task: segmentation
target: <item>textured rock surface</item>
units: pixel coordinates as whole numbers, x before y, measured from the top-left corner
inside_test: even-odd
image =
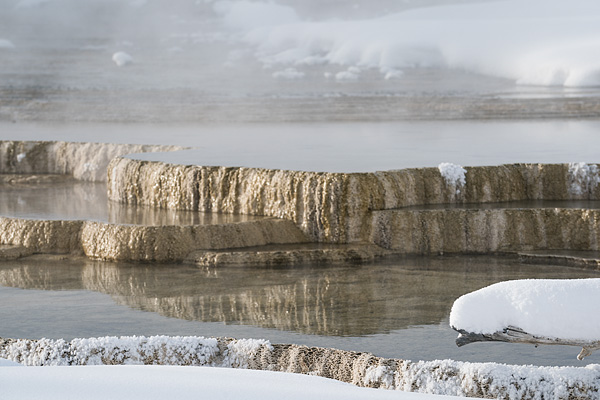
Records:
[[[202,266],[214,267],[223,266],[249,266],[258,265],[265,266],[311,264],[364,263],[393,253],[378,246],[355,244],[348,245],[312,246],[308,245],[292,247],[288,246],[267,246],[256,248],[249,248],[237,250],[207,251],[198,251],[190,254],[186,262],[192,263]]]
[[[68,253],[83,254],[89,257],[107,260],[163,262],[181,262],[190,253],[199,249],[220,249],[234,247],[240,248],[270,244],[305,243],[307,238],[290,220],[266,219],[244,222],[216,225],[166,226],[119,225],[100,222],[82,221],[36,220],[0,217],[0,244],[24,247],[22,255],[37,253],[64,254]]]
[[[558,400],[583,399],[595,400],[600,398],[600,368],[593,365],[587,368],[560,368],[467,363],[445,360],[412,362],[408,360],[379,358],[371,354],[331,349],[284,344],[271,344],[266,340],[190,337],[157,337],[117,337],[78,339],[68,342],[61,340],[30,340],[0,339],[0,357],[28,365],[109,365],[126,364],[149,365],[196,365],[290,372],[315,375],[330,378],[364,387],[381,388],[426,393],[500,399],[508,398],[513,399],[551,398]]]
[[[214,250],[263,245],[273,243],[299,243],[309,241],[325,243],[372,243],[395,252],[423,254],[441,252],[494,252],[549,249],[598,250],[598,211],[582,209],[489,209],[411,210],[402,208],[440,204],[459,205],[535,200],[600,200],[600,171],[595,164],[517,164],[488,167],[466,167],[465,180],[453,181],[446,180],[437,167],[368,173],[325,173],[247,168],[191,166],[135,160],[117,156],[131,152],[177,150],[172,146],[153,146],[86,143],[4,141],[0,143],[0,172],[15,174],[35,173],[70,174],[80,180],[104,180],[107,167],[108,199],[121,203],[167,209],[273,217],[288,221],[236,223],[210,227],[158,227],[152,228],[86,223],[81,231],[81,244],[71,238],[57,242],[55,233],[42,234],[40,229],[56,232],[56,222],[34,228],[30,234],[12,224],[0,237],[1,243],[22,245],[36,252],[72,252],[81,248],[88,256],[114,260],[160,261],[180,261],[196,249]],[[271,253],[269,259],[249,253],[240,258],[238,254],[221,252],[196,255],[190,258],[202,265],[221,263],[254,262],[277,262],[278,256]],[[302,253],[289,252],[284,256],[291,262],[353,256],[349,253],[339,254],[307,251]],[[360,253],[357,246],[356,257],[366,259],[372,256]],[[46,244],[33,245],[35,234]],[[294,230],[294,223],[306,237]]]
[[[523,250],[560,249],[585,250],[597,250],[600,243],[600,210],[576,209],[543,208],[541,209],[497,209],[479,210],[475,209],[415,210],[398,210],[373,212],[373,228],[372,241],[380,246],[406,253],[424,254],[446,252],[480,253],[495,252],[510,252]]]
[[[79,235],[83,222],[79,221],[54,221],[32,220],[13,218],[0,217],[0,243],[5,244],[22,246],[35,253],[68,253],[77,252],[81,250]]]
[[[185,259],[190,253],[199,249],[211,249],[240,248],[270,244],[297,243],[306,242],[306,237],[291,221],[274,219],[262,219],[261,220],[217,225],[170,226],[147,226],[119,225],[96,222],[85,222],[81,234],[82,247],[86,255],[90,257],[108,260],[171,262],[179,262]]]
[[[24,256],[28,256],[33,252],[29,249],[23,246],[17,245],[0,245],[0,260],[12,260],[20,258]]]
[[[118,158],[109,165],[108,198],[124,203],[149,205],[160,207],[273,216],[293,220],[313,241],[343,243],[367,241],[385,234],[381,215],[373,217],[372,211],[397,209],[403,207],[436,204],[494,203],[527,200],[555,200],[598,199],[600,195],[596,182],[597,176],[577,176],[568,164],[549,165],[523,164],[467,168],[466,183],[459,188],[444,179],[437,168],[410,169],[372,173],[319,173],[240,168],[182,166]],[[509,211],[499,216],[494,215],[449,213],[447,220],[454,218],[471,218],[462,224],[512,224]],[[413,214],[394,214],[394,223],[417,229]],[[506,246],[487,235],[492,243],[472,245],[478,248],[502,249]],[[579,224],[575,219],[582,218],[584,223],[592,217],[584,213],[569,212],[572,216],[568,223]],[[553,214],[546,214],[547,227],[553,223],[558,227],[563,221],[551,221]],[[538,241],[537,237],[526,237],[521,240],[525,244]],[[385,245],[387,240],[377,239],[376,243]],[[431,249],[447,245],[431,244]],[[558,237],[557,245],[567,241]],[[545,238],[548,247],[553,239]],[[466,231],[460,233],[460,237],[468,235]],[[534,230],[536,226],[530,225],[527,229]],[[521,235],[527,232],[518,229]]]
[[[519,262],[530,264],[553,265],[563,265],[594,270],[600,270],[600,253],[596,251],[571,252],[551,251],[539,251],[535,252],[518,252]]]
[[[38,141],[0,141],[0,173],[9,174],[62,174],[71,175],[76,179],[90,181],[106,181],[106,172],[108,163],[117,156],[133,153],[165,151],[175,151],[183,148],[175,146],[139,145],[99,143],[85,143]]]

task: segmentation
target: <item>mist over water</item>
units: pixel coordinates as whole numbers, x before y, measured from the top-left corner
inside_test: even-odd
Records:
[[[596,115],[600,67],[596,59],[600,24],[594,13],[598,4],[588,0],[573,2],[528,0],[522,4],[512,0],[496,1],[403,0],[311,1],[181,0],[166,2],[154,0],[0,0],[0,92],[4,100],[0,107],[0,121],[190,122],[280,122],[487,118],[588,117]],[[569,99],[586,97],[584,106],[570,104]]]

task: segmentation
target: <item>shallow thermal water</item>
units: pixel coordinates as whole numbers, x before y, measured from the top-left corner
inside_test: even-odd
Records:
[[[444,161],[466,166],[478,166],[517,163],[545,163],[598,162],[597,150],[600,146],[600,120],[476,121],[458,121],[414,121],[342,123],[338,122],[316,123],[300,122],[290,123],[218,124],[79,124],[0,123],[0,140],[51,140],[180,145],[194,148],[186,151],[166,153],[147,153],[130,156],[139,159],[154,160],[194,165],[217,166],[237,166],[333,172],[365,172],[420,167],[435,167]]]
[[[150,225],[185,225],[230,223],[257,219],[262,218],[257,216],[210,213],[205,213],[193,211],[158,209],[143,206],[127,205],[109,201],[107,197],[106,183],[69,180],[61,180],[52,183],[18,184],[0,183],[0,216],[30,219],[67,220],[87,220],[107,222],[117,224]]]
[[[404,258],[362,266],[346,266],[279,268],[234,268],[202,269],[181,265],[143,265],[115,264],[86,260],[50,260],[42,258],[0,263],[0,337],[39,338],[66,338],[111,335],[147,335],[156,334],[221,336],[266,338],[275,343],[293,343],[371,352],[379,356],[426,360],[450,358],[458,360],[547,365],[582,365],[598,362],[598,353],[581,362],[576,360],[577,348],[556,346],[540,347],[494,343],[483,343],[457,348],[454,343],[457,334],[448,327],[448,316],[454,300],[463,294],[502,280],[530,278],[571,278],[600,277],[600,272],[552,266],[524,265],[514,260],[489,257]]]

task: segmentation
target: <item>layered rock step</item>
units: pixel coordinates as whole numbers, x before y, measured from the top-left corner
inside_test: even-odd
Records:
[[[198,250],[188,255],[184,262],[201,266],[215,267],[224,266],[286,266],[308,264],[363,263],[371,262],[378,258],[393,254],[393,252],[372,244],[364,243],[342,245],[322,244],[271,245],[214,251],[208,250]]]
[[[519,252],[518,255],[521,262],[531,264],[558,265],[569,266],[585,268],[600,270],[600,251],[566,251],[554,250],[552,251],[535,251]]]
[[[12,260],[20,258],[26,256],[33,254],[32,253],[31,249],[23,246],[17,245],[0,245],[0,261]]]
[[[533,202],[508,202],[490,205],[480,204],[454,205],[440,205],[428,207],[410,207],[393,210],[372,211],[372,228],[370,241],[384,248],[407,254],[466,253],[509,253],[534,250],[576,250],[583,251],[598,250],[600,246],[600,213],[598,202],[537,201]]]
[[[165,226],[122,225],[91,221],[79,221],[35,220],[18,218],[0,217],[0,244],[8,245],[7,250],[14,248],[11,254],[18,254],[16,249],[23,248],[23,255],[35,253],[62,254],[81,254],[91,258],[114,261],[155,262],[182,262],[191,253],[199,249],[218,250],[234,247],[239,248],[276,244],[305,243],[307,238],[291,221],[269,218],[237,223],[208,225]]]

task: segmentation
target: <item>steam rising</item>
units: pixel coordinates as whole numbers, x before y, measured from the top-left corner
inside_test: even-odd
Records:
[[[593,0],[462,0],[358,0],[351,2],[336,0],[126,0],[0,0],[0,90],[24,89],[69,91],[59,108],[75,110],[56,118],[72,120],[95,114],[82,106],[96,102],[115,106],[114,111],[105,111],[99,119],[115,120],[113,115],[124,108],[115,104],[115,92],[125,93],[118,98],[126,106],[153,98],[138,92],[152,90],[165,97],[156,99],[157,104],[187,105],[201,102],[214,120],[231,120],[231,101],[253,101],[252,107],[261,109],[260,100],[283,98],[325,98],[423,95],[452,96],[458,93],[493,94],[518,91],[516,84],[551,88],[600,86],[600,3]],[[19,120],[24,113],[51,112],[34,102],[31,107],[0,110],[0,120]],[[254,110],[239,118],[247,107],[244,103],[234,112],[233,119],[247,120],[264,119]],[[130,110],[152,110],[147,104],[135,104]],[[90,90],[101,90],[105,97],[90,94]],[[45,97],[29,93],[36,101]],[[90,95],[91,101],[76,97]],[[190,101],[189,93],[200,98]],[[191,110],[183,116],[198,114]],[[28,115],[21,118],[39,118]]]

